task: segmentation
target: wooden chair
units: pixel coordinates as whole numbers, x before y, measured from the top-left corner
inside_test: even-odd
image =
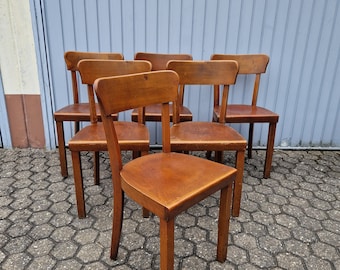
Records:
[[[160,269],[174,269],[174,237],[175,217],[182,212],[217,191],[221,191],[218,227],[217,258],[222,263],[226,258],[227,252],[232,184],[236,173],[235,169],[212,161],[184,154],[170,152],[170,129],[169,102],[175,102],[177,98],[178,77],[176,73],[171,71],[155,71],[147,73],[99,79],[95,82],[94,88],[98,98],[102,113],[102,118],[108,143],[108,148],[112,173],[113,191],[113,217],[111,251],[110,255],[112,259],[116,259],[120,240],[122,226],[124,199],[124,194],[146,208],[159,217],[160,221]],[[122,166],[121,151],[118,139],[116,122],[112,122],[112,114],[138,107],[152,105],[150,104],[162,103],[162,127],[163,149],[161,153],[150,154],[133,160]]]
[[[263,107],[257,106],[257,100],[261,74],[266,72],[266,70],[269,60],[269,56],[261,54],[235,55],[215,54],[211,56],[211,60],[234,60],[238,62],[239,66],[239,74],[243,74],[247,75],[254,74],[254,85],[252,93],[252,101],[250,105],[244,104],[228,104],[226,113],[222,113],[225,117],[225,121],[229,123],[249,123],[248,152],[248,157],[251,158],[252,154],[253,137],[254,123],[269,123],[268,136],[266,154],[264,169],[264,178],[270,177],[271,168],[274,146],[276,126],[279,118],[279,115]],[[219,103],[219,91],[218,87],[215,87],[215,97],[213,115],[213,121],[219,122],[221,112],[221,107]]]
[[[69,51],[64,54],[64,58],[66,63],[67,70],[71,71],[71,76],[73,95],[73,104],[70,104],[58,110],[54,113],[54,117],[56,124],[58,146],[61,170],[62,177],[67,177],[68,175],[66,153],[64,131],[64,127],[63,123],[66,121],[70,121],[75,122],[75,133],[79,131],[79,122],[85,121],[88,122],[90,121],[90,114],[89,103],[80,103],[79,98],[79,92],[77,78],[77,74],[78,70],[77,66],[79,61],[83,59],[102,59],[121,60],[123,59],[123,55],[119,53],[107,53],[87,52]],[[100,117],[100,112],[98,107],[97,112],[97,116]],[[115,116],[118,118],[118,115]]]
[[[171,145],[172,151],[216,151],[219,155],[216,160],[222,162],[222,151],[236,151],[236,163],[237,173],[233,195],[233,216],[238,216],[240,211],[240,207],[242,188],[243,173],[244,167],[244,156],[247,141],[237,132],[232,128],[225,125],[225,119],[222,118],[219,123],[209,122],[175,122],[171,129]],[[223,85],[222,111],[226,111],[229,85],[234,84],[237,76],[238,69],[238,65],[236,61],[169,61],[167,68],[176,72],[179,76],[179,81],[180,87],[185,87],[185,85]]]
[[[157,53],[139,52],[135,54],[135,60],[146,60],[152,63],[152,71],[165,70],[167,65],[168,61],[173,60],[193,60],[192,56],[188,54],[167,54]],[[160,104],[153,104],[145,107],[145,121],[152,122],[161,122],[161,108]],[[184,92],[181,92],[179,102],[179,113],[181,121],[192,121],[192,113],[187,107],[183,106]],[[138,113],[138,109],[133,109],[131,117],[132,121],[137,121]],[[170,106],[170,118],[172,122],[172,106]]]
[[[74,175],[75,189],[78,213],[78,217],[82,218],[86,216],[85,207],[80,151],[95,151],[94,167],[95,175],[94,174],[95,184],[99,184],[99,151],[107,151],[107,144],[102,123],[97,121],[95,106],[95,99],[93,89],[93,84],[96,79],[102,77],[121,75],[151,71],[151,64],[147,61],[130,61],[108,60],[83,60],[78,63],[78,68],[83,84],[87,84],[88,94],[90,103],[91,119],[91,124],[85,127],[73,136],[69,142],[69,148],[71,152],[72,162]],[[149,150],[149,133],[147,127],[142,122],[141,116],[138,122],[126,122],[118,121],[116,124],[118,137],[121,150],[130,150],[134,152],[141,152],[141,156],[147,154]]]

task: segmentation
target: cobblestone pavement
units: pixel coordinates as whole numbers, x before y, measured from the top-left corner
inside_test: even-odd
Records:
[[[264,151],[259,150],[254,152],[254,158],[246,160],[241,211],[240,216],[231,220],[227,261],[222,264],[215,260],[216,251],[218,195],[214,195],[179,216],[176,220],[175,237],[175,269],[319,269],[340,269],[340,151],[291,151],[275,150],[271,178],[262,179],[263,169]],[[99,186],[93,185],[91,154],[82,155],[84,171],[84,183],[86,196],[87,218],[77,219],[72,171],[69,166],[70,177],[63,179],[60,174],[58,152],[41,150],[0,150],[0,269],[159,269],[159,223],[157,217],[142,218],[140,207],[130,200],[126,199],[121,244],[117,261],[109,260],[109,253],[111,230],[111,184],[108,159],[106,155],[102,153],[101,182]],[[229,153],[225,155],[227,164],[233,164],[233,154]],[[68,153],[69,165],[72,162]]]

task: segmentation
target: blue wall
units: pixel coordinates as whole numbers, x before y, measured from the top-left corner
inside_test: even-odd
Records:
[[[212,53],[267,53],[271,58],[266,74],[262,76],[258,104],[268,108],[280,114],[276,137],[275,146],[304,147],[340,147],[340,70],[339,66],[340,54],[340,5],[338,0],[319,1],[315,0],[290,0],[285,1],[273,0],[152,0],[72,0],[51,1],[47,0],[30,0],[35,6],[35,13],[41,9],[40,21],[42,28],[37,30],[37,36],[44,40],[46,48],[40,52],[46,53],[50,84],[42,90],[50,93],[50,100],[53,110],[60,108],[72,100],[70,78],[65,68],[63,53],[68,50],[122,52],[126,59],[133,59],[134,53],[138,51],[191,53],[195,59],[209,59]],[[209,89],[201,88],[196,91],[192,89],[186,92],[185,103],[193,110],[195,120],[210,120],[212,96]],[[231,103],[249,102],[249,94],[239,90],[249,82],[240,76],[236,88],[232,90],[230,98]],[[267,125],[258,124],[255,128],[254,145],[264,146],[267,139]],[[235,125],[236,129],[247,137],[247,126]],[[153,141],[157,141],[157,129],[151,124]],[[67,140],[71,135],[71,124],[67,129]],[[130,119],[130,114],[125,114],[123,118]],[[55,128],[52,120],[49,129]]]

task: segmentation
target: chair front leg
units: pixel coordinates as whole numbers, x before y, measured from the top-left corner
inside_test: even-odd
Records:
[[[65,144],[65,140],[64,133],[63,122],[61,121],[56,121],[57,136],[58,144],[59,156],[60,160],[61,174],[63,177],[68,177],[67,162]]]
[[[276,128],[276,122],[274,123],[270,123],[269,125],[268,134],[267,147],[266,152],[266,156],[264,168],[264,178],[269,178],[270,176],[272,161],[274,149],[275,136]]]
[[[83,179],[81,167],[81,161],[80,152],[78,151],[72,151],[71,153],[72,159],[72,163],[74,175],[74,181],[75,187],[76,199],[78,215],[79,218],[83,218],[86,216],[85,207],[84,193],[83,186]]]
[[[174,268],[174,218],[167,220],[160,218],[160,269],[163,270],[169,270]]]
[[[235,166],[237,170],[236,177],[234,184],[233,197],[232,210],[232,214],[234,217],[238,217],[240,212],[240,208],[242,192],[243,174],[244,168],[245,150],[238,150],[236,154],[236,162]]]
[[[218,228],[218,232],[217,255],[217,259],[220,263],[225,261],[227,256],[228,240],[229,229],[231,209],[232,187],[232,183],[225,188],[221,190],[220,203],[219,213]]]

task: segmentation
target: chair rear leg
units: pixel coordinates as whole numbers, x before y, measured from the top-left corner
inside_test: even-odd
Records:
[[[221,163],[223,163],[223,151],[215,151],[215,161]]]
[[[254,124],[252,123],[250,123],[249,126],[248,142],[248,158],[250,159],[252,158],[252,154],[253,138]]]
[[[99,158],[99,153],[100,152],[96,151],[93,153],[94,165],[94,184],[97,185],[99,184],[100,178],[100,166],[99,162],[100,156]]]
[[[135,158],[149,154],[148,153],[148,151],[133,151],[133,155],[136,154],[138,154],[138,156],[133,156],[133,158]],[[142,212],[144,213],[142,213],[144,218],[148,218],[150,215],[149,210],[147,208],[143,207]]]
[[[163,270],[173,269],[174,267],[174,218],[172,218],[169,220],[160,219],[160,269]]]
[[[75,133],[77,133],[78,132],[80,128],[80,124],[79,121],[75,121],[74,124]]]
[[[225,188],[221,190],[220,203],[219,213],[218,228],[218,232],[217,255],[217,259],[220,263],[225,261],[227,256],[228,240],[229,229],[231,209],[232,186],[232,183]]]

